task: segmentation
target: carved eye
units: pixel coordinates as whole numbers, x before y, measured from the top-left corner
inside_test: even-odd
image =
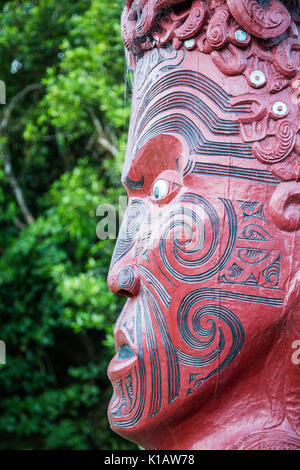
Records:
[[[168,195],[169,191],[169,187],[170,183],[168,181],[161,179],[160,179],[156,181],[153,187],[153,196],[156,201],[162,200],[163,199]]]
[[[153,186],[152,194],[151,199],[152,197],[152,200],[158,203],[168,203],[179,192],[182,186],[179,184],[166,178],[166,179],[161,177],[160,179],[157,179]]]

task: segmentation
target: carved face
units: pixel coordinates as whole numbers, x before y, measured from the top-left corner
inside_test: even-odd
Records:
[[[260,367],[258,358],[265,357],[272,345],[283,311],[285,282],[295,266],[291,264],[292,235],[280,231],[271,220],[269,202],[279,181],[271,172],[268,166],[258,161],[253,155],[251,144],[242,137],[238,117],[251,115],[253,108],[247,100],[240,100],[234,97],[253,93],[244,77],[224,77],[208,56],[200,53],[162,49],[149,52],[139,62],[135,77],[130,134],[122,181],[128,192],[129,202],[113,257],[108,280],[110,290],[129,297],[115,327],[116,354],[109,367],[108,373],[114,388],[109,410],[110,424],[116,432],[146,447],[157,446],[157,440],[192,410],[206,407],[215,393],[222,393],[230,380],[235,380],[251,367]],[[254,93],[260,103],[264,96],[258,88]],[[256,124],[243,132],[258,132]],[[284,90],[281,96],[274,101],[284,101]]]

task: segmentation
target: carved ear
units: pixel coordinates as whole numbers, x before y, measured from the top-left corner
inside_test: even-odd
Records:
[[[275,190],[270,202],[270,213],[274,223],[282,230],[290,232],[295,231],[300,229],[300,183],[292,181],[288,182],[280,183]]]

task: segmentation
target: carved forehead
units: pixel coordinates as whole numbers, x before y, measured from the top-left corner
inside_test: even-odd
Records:
[[[233,96],[221,86],[223,80],[221,75],[211,62],[208,57],[204,55],[200,64],[185,57],[185,53],[171,50],[167,51],[151,51],[139,62],[133,95],[133,105],[126,163],[127,171],[133,159],[147,142],[161,135],[173,135],[186,144],[186,155],[222,156],[223,161],[229,158],[252,159],[250,146],[241,142],[239,127],[236,117],[237,113],[249,113],[250,109],[248,103],[232,107],[231,101]],[[239,82],[232,78],[231,86],[227,86],[228,90],[233,89]],[[243,91],[248,91],[247,83]],[[214,75],[214,80],[209,77]]]
[[[152,139],[165,135],[172,135],[185,144],[185,156],[202,163],[200,170],[206,174],[216,172],[229,175],[233,172],[245,180],[251,172],[249,179],[254,182],[264,181],[273,184],[278,183],[277,175],[273,176],[266,164],[276,163],[287,156],[291,151],[295,141],[294,119],[292,109],[288,110],[291,121],[284,119],[273,119],[270,113],[280,98],[286,102],[290,101],[290,91],[284,90],[279,97],[273,94],[266,99],[266,92],[262,89],[251,88],[244,77],[230,77],[224,80],[224,76],[212,62],[210,56],[195,52],[175,51],[171,49],[150,51],[139,62],[135,77],[132,115],[124,173],[128,174],[133,161],[147,143]],[[165,152],[161,163],[170,160],[170,152]],[[151,165],[151,152],[147,152],[149,165]],[[290,157],[291,166],[295,165]],[[139,165],[136,159],[135,168]],[[277,127],[278,135],[274,135]],[[225,169],[232,166],[230,171]],[[139,171],[138,179],[142,176]]]
[[[273,165],[271,169],[280,178],[286,180],[299,179],[299,83],[300,57],[299,18],[291,15],[281,2],[270,0],[263,10],[256,0],[222,0],[185,2],[186,11],[164,9],[164,16],[156,15],[167,3],[155,1],[129,4],[123,16],[123,29],[125,45],[136,62],[136,82],[142,84],[135,87],[132,122],[128,149],[131,159],[148,140],[163,132],[180,135],[188,144],[190,153],[208,156],[220,155],[223,148],[223,157],[239,157],[239,151],[246,159],[251,148],[252,156],[265,165]],[[212,98],[209,87],[199,93],[199,86],[206,80],[215,91],[211,94],[222,98],[217,104]],[[233,139],[231,153],[227,152],[226,125]],[[172,59],[161,58],[168,49],[175,55]],[[224,113],[224,93],[229,95],[228,102],[229,108]],[[162,70],[169,75],[168,80],[158,78]],[[289,1],[290,11],[296,8],[295,3]],[[129,11],[136,11],[138,6],[139,14],[132,15]],[[240,136],[234,131],[238,125]]]

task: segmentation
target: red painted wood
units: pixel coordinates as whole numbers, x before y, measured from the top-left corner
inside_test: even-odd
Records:
[[[111,426],[116,432],[148,449],[300,449],[300,426],[299,367],[296,348],[300,337],[300,260],[299,69],[300,63],[299,19],[279,1],[271,0],[266,7],[261,7],[256,0],[220,0],[187,2],[158,0],[129,0],[122,16],[122,32],[130,64],[135,70],[131,122],[122,180],[128,191],[129,203],[116,246],[108,278],[108,285],[112,292],[129,297],[115,327],[116,355],[107,369],[114,389],[108,413]]]

